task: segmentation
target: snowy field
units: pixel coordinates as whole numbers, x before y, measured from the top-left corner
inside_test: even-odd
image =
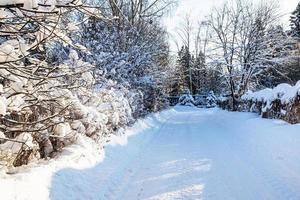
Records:
[[[153,200],[159,199],[166,200],[181,199],[185,200],[194,199],[223,200],[300,200],[300,125],[290,125],[282,121],[262,119],[255,114],[247,113],[234,113],[216,109],[200,109],[188,107],[174,107],[175,108],[149,117],[136,123],[132,128],[127,131],[128,139],[124,136],[111,138],[110,145],[105,147],[105,156],[94,150],[95,146],[91,147],[90,141],[82,141],[66,150],[63,157],[46,165],[37,166],[15,175],[2,175],[0,181],[1,199],[40,200],[46,199],[57,200],[126,200],[144,199]]]

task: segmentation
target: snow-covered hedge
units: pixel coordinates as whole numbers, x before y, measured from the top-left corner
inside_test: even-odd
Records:
[[[263,117],[270,118],[278,118],[283,119],[291,123],[300,123],[300,80],[294,86],[284,83],[285,84],[280,84],[276,87],[272,89],[267,88],[256,92],[248,92],[242,96],[242,101],[240,107],[242,109],[247,109],[245,110],[261,113]]]
[[[298,81],[295,86],[292,86],[286,83],[280,84],[276,87],[272,89],[268,88],[255,92],[248,91],[245,95],[241,96],[243,100],[254,101],[265,102],[270,104],[272,102],[279,99],[282,104],[288,104],[294,102],[296,98],[300,95],[300,81]]]

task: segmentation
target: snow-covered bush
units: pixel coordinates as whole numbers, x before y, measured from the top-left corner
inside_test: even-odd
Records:
[[[280,118],[288,121],[292,123],[300,123],[300,80],[295,84],[297,85],[292,86],[288,84],[280,84],[272,89],[268,88],[255,92],[249,91],[244,95],[242,97],[243,103],[248,105],[247,108],[248,111],[258,112],[262,114],[263,117],[270,118]]]
[[[205,95],[197,94],[195,98],[195,100],[194,104],[199,107],[205,107],[207,103],[206,101],[206,97],[208,96]]]
[[[34,158],[39,158],[38,148],[38,144],[30,133],[22,133],[13,139],[8,139],[2,144],[0,144],[0,165],[3,166],[19,166],[23,164],[27,164],[29,160],[33,159]],[[2,139],[3,137],[5,135],[2,135]]]
[[[218,98],[215,96],[213,91],[211,91],[207,94],[200,94],[196,95],[195,99],[194,104],[195,105],[199,107],[203,107],[210,108],[215,107],[217,106]]]
[[[195,102],[193,96],[191,95],[189,90],[185,90],[182,95],[181,95],[179,99],[179,103],[178,103],[179,105],[190,106],[194,106],[195,104]]]
[[[209,108],[216,107],[217,105],[217,97],[215,96],[213,91],[210,91],[208,94],[207,98],[206,96],[206,107]]]

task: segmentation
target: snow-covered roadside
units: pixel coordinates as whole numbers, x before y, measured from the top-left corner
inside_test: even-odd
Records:
[[[105,152],[103,147],[104,143],[108,142],[107,145],[126,145],[128,137],[139,133],[144,132],[148,129],[154,129],[156,128],[174,113],[176,112],[173,108],[159,113],[152,114],[145,118],[139,120],[131,127],[126,130],[124,135],[111,135],[110,138],[103,139],[102,144],[97,143],[93,140],[85,136],[79,136],[75,144],[65,148],[62,153],[58,158],[47,161],[39,161],[39,163],[32,163],[29,165],[17,168],[16,173],[10,175],[2,173],[0,175],[0,183],[1,199],[10,200],[12,199],[17,200],[41,200],[50,199],[49,194],[53,175],[58,171],[65,168],[78,169],[76,170],[92,167],[101,162],[105,157]]]

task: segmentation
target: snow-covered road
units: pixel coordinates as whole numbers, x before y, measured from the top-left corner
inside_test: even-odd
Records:
[[[68,168],[59,171],[53,176],[50,191],[50,200],[72,200],[79,199],[106,200],[164,199],[180,199],[184,200],[195,199],[220,200],[300,200],[300,125],[290,125],[281,121],[261,119],[258,115],[247,113],[232,113],[216,109],[200,109],[185,107],[177,107],[173,110],[164,112],[165,121],[157,119],[153,122],[154,126],[130,137],[127,145],[116,145],[107,147],[104,161],[96,166],[88,169],[78,170]]]

